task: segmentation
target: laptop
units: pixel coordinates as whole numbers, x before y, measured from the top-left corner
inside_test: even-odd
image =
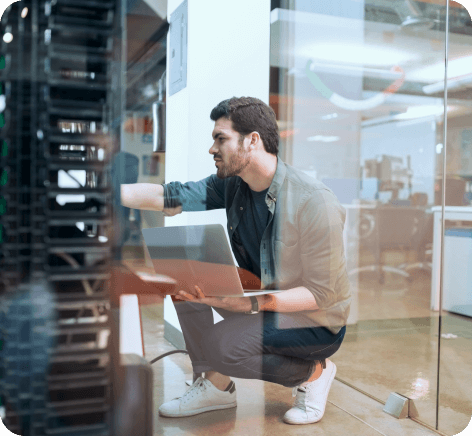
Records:
[[[243,290],[236,265],[235,265],[227,237],[222,225],[218,224],[205,225],[150,228],[142,230],[145,243],[156,274],[165,275],[186,284],[190,288],[198,285],[205,296],[230,297],[236,297],[274,293],[281,291],[248,291]]]

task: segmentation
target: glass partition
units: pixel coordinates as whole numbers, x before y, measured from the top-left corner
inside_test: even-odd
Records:
[[[435,282],[434,294],[440,296],[435,303],[442,306],[441,314],[438,411],[438,429],[447,434],[457,434],[467,427],[472,415],[472,387],[469,381],[472,370],[472,294],[471,289],[472,275],[472,114],[472,35],[471,18],[468,11],[457,2],[449,2],[449,45],[447,76],[447,123],[441,127],[446,133],[445,148],[441,156],[445,158],[438,171],[437,192],[444,207],[444,216],[442,208],[435,208],[434,212],[436,229],[433,245],[434,258],[438,264],[442,257],[443,270],[442,283]],[[434,92],[444,94],[444,84],[438,82],[432,86]],[[444,227],[439,226],[444,217]],[[441,245],[441,235],[445,236]]]
[[[396,392],[413,400],[418,411],[418,420],[433,428],[437,426],[439,327],[439,293],[440,267],[433,267],[438,241],[433,238],[435,210],[442,211],[440,191],[444,150],[444,98],[446,19],[446,1],[427,2],[404,0],[335,0],[328,2],[288,1],[274,1],[271,16],[271,86],[270,103],[277,115],[282,136],[281,155],[283,160],[326,184],[338,197],[347,212],[344,241],[353,298],[345,342],[333,358],[338,367],[338,379],[385,403],[391,393]],[[457,34],[450,40],[450,59],[466,56],[471,47],[468,34]],[[465,98],[449,100],[448,117],[467,118],[468,106]],[[462,403],[461,396],[450,392],[442,394],[444,401],[449,394],[450,405]],[[463,144],[469,137],[465,132],[458,141],[458,149],[465,153]],[[457,60],[457,76],[462,65]]]

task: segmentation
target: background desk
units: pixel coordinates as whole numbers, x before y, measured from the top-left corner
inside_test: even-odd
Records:
[[[431,208],[434,215],[433,242],[432,271],[431,290],[431,306],[432,310],[439,311],[440,282],[441,278],[440,272],[441,260],[441,250],[442,236],[441,229],[442,209],[441,205]],[[445,220],[470,221],[472,226],[472,207],[452,206],[445,206]]]

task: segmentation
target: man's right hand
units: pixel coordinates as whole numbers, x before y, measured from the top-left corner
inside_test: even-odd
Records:
[[[163,214],[168,217],[174,216],[178,214],[182,213],[182,208],[183,207],[179,206],[175,208],[167,208],[163,210]]]

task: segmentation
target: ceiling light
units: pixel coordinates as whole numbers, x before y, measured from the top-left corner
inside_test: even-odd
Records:
[[[21,17],[24,18],[27,16],[28,12],[28,8],[26,7],[24,7],[21,13]]]
[[[361,123],[362,127],[368,127],[392,122],[396,122],[398,126],[402,126],[414,124],[421,122],[432,121],[433,130],[435,130],[435,125],[436,121],[444,116],[444,107],[441,103],[436,105],[420,105],[407,108],[406,112],[382,117],[374,118],[366,120]],[[447,113],[459,112],[462,108],[459,106],[447,106]]]
[[[436,116],[441,116],[444,112],[444,107],[441,105],[423,105],[421,106],[417,106],[409,107],[406,112],[401,114],[395,115],[394,119],[400,120],[421,118],[425,117]]]
[[[445,67],[444,60],[435,64],[422,68],[418,69],[407,74],[406,78],[410,81],[428,82],[431,83],[444,81],[445,73]],[[464,56],[448,60],[448,77],[452,79],[471,74],[472,56]]]
[[[324,142],[335,142],[339,141],[340,137],[336,136],[327,136],[329,137],[325,137]]]
[[[377,45],[369,45],[361,43],[336,42],[330,43],[320,43],[303,46],[297,51],[297,55],[307,58],[313,59],[314,61],[331,62],[342,64],[365,66],[371,65],[376,66],[391,66],[404,64],[415,58],[418,54],[407,51],[394,48]]]
[[[8,32],[4,34],[3,39],[5,43],[9,43],[12,42],[13,38],[13,35],[10,33]]]
[[[331,64],[324,62],[312,62],[310,66],[310,70],[313,71],[331,74],[356,77],[366,77],[376,79],[392,80],[393,81],[402,77],[403,73],[398,71],[392,71],[391,69],[369,68],[362,66],[346,65],[335,63],[337,64]],[[295,73],[291,75],[298,77]],[[293,69],[288,72],[289,75]]]
[[[448,60],[448,77],[452,78],[463,75],[471,73],[472,56],[464,56],[453,59]],[[443,68],[442,75],[440,78],[444,78],[444,64],[442,61],[439,66]]]
[[[324,143],[335,142],[337,141],[341,138],[337,136],[331,136],[315,135],[317,136],[312,136],[307,138],[307,141],[312,142],[326,142]]]
[[[321,117],[321,120],[330,120],[338,118],[340,116],[336,113],[332,113],[332,114],[325,115]]]
[[[457,90],[463,88],[472,87],[472,75],[465,76],[453,79],[447,80],[447,90],[450,91]],[[429,95],[444,91],[445,80],[440,81],[423,87],[423,92]]]

